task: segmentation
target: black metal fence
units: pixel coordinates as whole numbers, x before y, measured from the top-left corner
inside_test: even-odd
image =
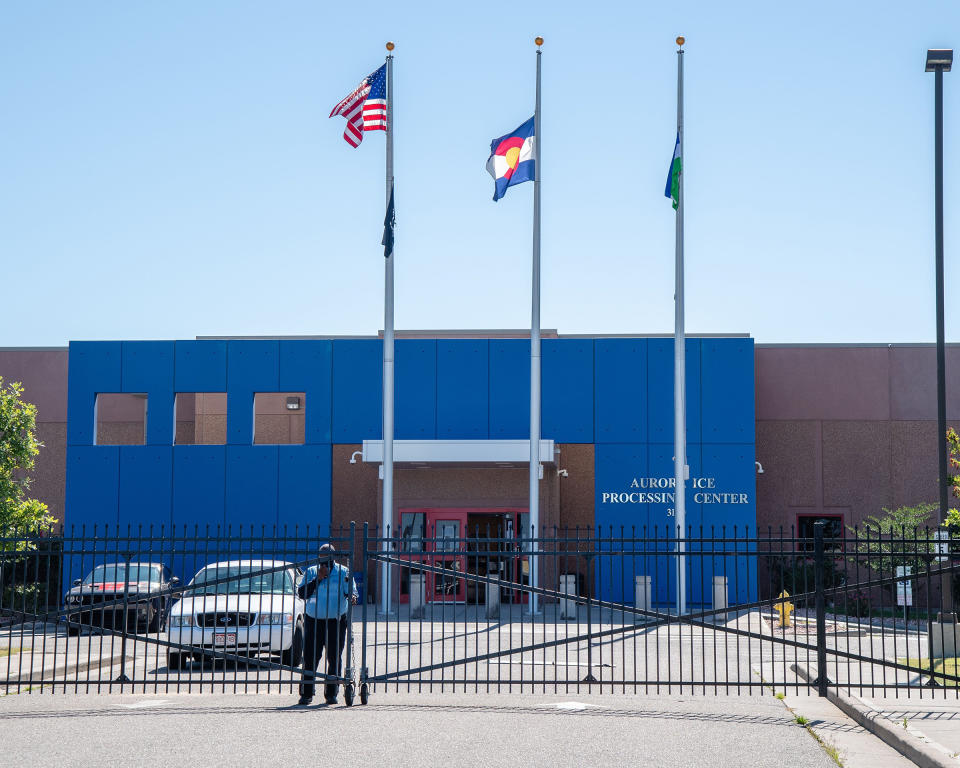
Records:
[[[957,555],[929,530],[901,531],[898,535],[852,530],[842,537],[825,537],[821,525],[810,538],[783,531],[691,530],[679,541],[673,531],[556,529],[515,536],[509,530],[432,528],[415,535],[354,526],[330,532],[306,529],[83,529],[45,538],[11,536],[0,540],[0,692],[295,692],[304,677],[343,688],[345,702],[388,691],[761,693],[766,690],[825,693],[830,686],[866,695],[959,696],[957,631],[943,584],[960,573]],[[343,667],[333,675],[302,669],[306,608],[295,590],[303,570],[318,562],[321,543],[333,543],[341,565],[353,574],[360,598],[356,606],[344,603],[348,628],[342,649]],[[684,604],[679,611],[679,581],[684,581]]]

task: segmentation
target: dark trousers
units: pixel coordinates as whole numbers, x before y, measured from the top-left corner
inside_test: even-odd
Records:
[[[345,641],[347,625],[346,617],[342,616],[337,619],[316,619],[304,616],[305,628],[303,664],[304,677],[300,687],[300,696],[313,696],[315,692],[314,677],[311,673],[317,670],[322,655],[326,649],[326,675],[339,676],[341,671],[341,662]],[[325,699],[334,699],[337,694],[337,684],[327,684],[324,688]]]

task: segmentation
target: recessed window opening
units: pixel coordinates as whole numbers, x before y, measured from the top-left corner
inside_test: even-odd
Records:
[[[145,445],[148,404],[147,394],[141,393],[98,393],[96,397],[95,416],[96,426],[95,445]]]
[[[800,549],[813,551],[813,540],[815,533],[814,525],[818,522],[824,522],[824,543],[825,551],[835,551],[843,548],[842,540],[844,536],[843,519],[842,514],[799,514],[797,520],[797,535],[800,540]]]
[[[223,392],[190,393],[178,391],[175,398],[175,445],[225,445],[227,433],[227,395]]]
[[[254,444],[305,444],[305,413],[306,405],[304,392],[261,392],[254,395]]]

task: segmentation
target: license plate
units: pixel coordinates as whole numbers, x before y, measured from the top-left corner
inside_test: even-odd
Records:
[[[214,633],[214,645],[236,645],[237,639],[236,633]]]

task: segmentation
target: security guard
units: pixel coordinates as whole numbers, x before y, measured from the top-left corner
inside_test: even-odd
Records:
[[[326,675],[331,676],[340,676],[347,626],[348,598],[352,604],[357,605],[358,594],[348,569],[334,561],[334,547],[328,543],[320,547],[318,564],[307,569],[298,586],[298,593],[305,601],[305,644],[303,658],[304,678],[299,687],[300,697],[297,705],[305,706],[311,703],[315,689],[313,673],[317,670],[321,656],[326,649]],[[337,684],[327,682],[324,690],[326,704],[337,704]]]

